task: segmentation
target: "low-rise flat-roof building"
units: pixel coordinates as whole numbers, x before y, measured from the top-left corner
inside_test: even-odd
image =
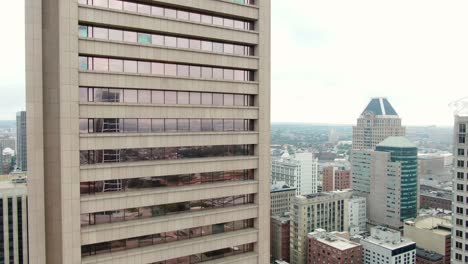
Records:
[[[404,225],[404,236],[417,243],[418,247],[441,255],[444,257],[444,264],[450,264],[451,245],[452,219],[448,214],[443,216],[424,216],[414,219],[406,221]]]
[[[448,210],[452,210],[452,194],[451,192],[440,190],[442,191],[425,191],[421,190],[419,198],[420,200],[420,207],[423,208],[431,208]]]
[[[329,233],[322,229],[316,229],[316,231],[308,234],[308,249],[307,264],[314,264],[331,263],[335,264],[362,263],[362,246],[355,242],[350,241],[340,236],[335,232],[331,232]]]
[[[371,236],[360,240],[360,244],[363,246],[364,258],[363,264],[416,264],[416,243],[406,238],[402,237],[400,232],[398,231],[380,226],[371,228]]]
[[[425,249],[417,248],[416,251],[416,263],[419,264],[444,264],[444,256],[441,255],[434,252],[423,250]]]

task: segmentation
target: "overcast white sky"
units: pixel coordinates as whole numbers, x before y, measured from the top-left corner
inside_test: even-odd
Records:
[[[384,96],[388,98],[402,118],[405,125],[452,125],[452,111],[447,105],[452,101],[468,95],[468,1],[398,0],[387,1],[373,0],[338,1],[334,0],[272,0],[272,121],[293,122],[353,124],[371,97]],[[15,112],[24,108],[24,1],[18,0],[8,2],[8,8],[0,8],[0,22],[3,26],[0,44],[0,54],[3,61],[0,65],[0,119],[14,119]]]

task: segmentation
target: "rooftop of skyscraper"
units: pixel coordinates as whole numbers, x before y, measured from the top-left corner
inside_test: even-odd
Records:
[[[387,98],[381,97],[377,97],[379,98],[372,98],[368,105],[367,106],[362,113],[362,115],[369,112],[379,116],[398,116],[397,112],[395,110],[391,104],[389,102]]]
[[[416,148],[417,146],[408,139],[408,138],[400,136],[390,136],[392,137],[388,137],[383,141],[376,146],[386,147],[390,147],[407,148]]]

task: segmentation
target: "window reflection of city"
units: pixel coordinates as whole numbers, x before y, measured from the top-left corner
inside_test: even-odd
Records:
[[[145,161],[168,160],[172,160],[194,158],[225,157],[244,156],[254,156],[254,145],[220,145],[218,146],[201,146],[179,147],[155,148],[122,149],[96,150],[84,150],[80,151],[80,165],[94,164],[99,163],[109,163],[126,162]]]
[[[251,244],[247,244],[226,248],[193,255],[189,256],[182,257],[169,260],[151,263],[154,264],[188,264],[199,263],[204,262],[235,255],[250,252],[252,252],[254,246],[252,242]]]
[[[139,32],[90,26],[80,25],[79,28],[79,36],[82,38],[91,38],[96,39],[131,43],[147,45],[163,46],[165,47],[187,49],[197,50],[207,52],[223,53],[228,54],[242,56],[254,56],[254,50],[253,46],[245,45],[241,45],[230,43],[224,43],[212,41],[189,38]]]
[[[249,82],[254,82],[254,71],[250,70],[236,69],[231,68],[209,67],[183,64],[179,64],[156,61],[129,60],[112,58],[95,57],[79,56],[79,70],[83,71],[116,72],[134,74],[156,75],[173,76],[191,78],[197,78],[232,81]]]
[[[189,174],[165,176],[145,177],[146,178],[124,179],[100,181],[86,182],[80,182],[80,192],[82,195],[89,194],[93,194],[107,192],[122,192],[146,189],[193,185],[217,183],[221,182],[254,180],[254,170],[234,170],[236,171],[213,172]]]
[[[80,118],[80,133],[84,134],[89,133],[153,133],[176,132],[218,132],[241,131],[254,131],[254,120],[246,119],[221,119],[177,118],[156,119],[144,118],[102,118]]]
[[[225,197],[192,201],[169,204],[158,205],[142,207],[91,213],[81,214],[81,226],[96,225],[110,223],[122,222],[148,218],[151,218],[164,216],[204,210],[209,210],[230,207],[254,203],[254,194],[249,194],[247,195],[229,196]]]
[[[128,1],[110,0],[79,0],[78,3],[81,4],[90,5],[103,8],[107,8],[115,10],[121,10],[126,12],[130,12],[160,17],[166,17],[166,18],[183,20],[198,23],[208,24],[241,30],[254,30],[254,23],[250,21],[245,21],[226,17],[214,16],[207,14],[203,14],[195,12],[186,11],[182,9],[169,8],[161,6],[144,4],[140,4]],[[232,2],[249,5],[255,5],[255,0],[232,0]]]
[[[254,95],[242,94],[203,92],[175,91],[165,90],[131,89],[107,88],[102,88],[80,87],[80,103],[95,102],[118,103],[145,104],[172,105],[192,105],[215,106],[242,106],[249,107],[254,106]]]

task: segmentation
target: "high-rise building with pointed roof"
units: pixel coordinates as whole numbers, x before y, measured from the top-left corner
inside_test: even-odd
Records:
[[[353,126],[353,150],[362,149],[375,149],[376,145],[383,141],[385,139],[390,136],[405,136],[406,132],[405,127],[401,127],[401,119],[390,103],[387,98],[378,97],[380,98],[372,98],[367,106],[358,118],[356,126]]]

